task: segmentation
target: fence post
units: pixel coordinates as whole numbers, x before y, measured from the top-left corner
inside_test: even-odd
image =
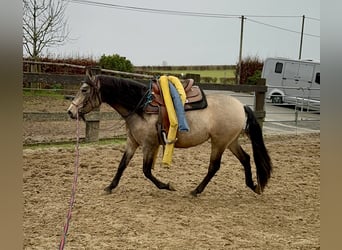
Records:
[[[99,129],[100,121],[99,116],[100,118],[99,109],[94,109],[94,110],[85,116],[86,120],[86,126],[85,141],[87,142],[91,142],[98,141],[99,139]]]
[[[263,127],[263,123],[266,115],[265,108],[265,94],[266,92],[258,90],[256,90],[255,93],[255,99],[254,108],[254,112],[259,124],[260,124],[261,128]],[[267,81],[263,78],[262,78],[258,80],[256,84],[258,86],[265,86],[266,82]]]
[[[93,109],[93,111],[89,113],[89,114],[85,116],[86,120],[86,126],[85,141],[87,142],[91,142],[98,141],[99,139],[100,116],[100,107]],[[97,67],[93,67],[91,68],[90,68],[92,75],[96,75],[101,73],[101,68]]]

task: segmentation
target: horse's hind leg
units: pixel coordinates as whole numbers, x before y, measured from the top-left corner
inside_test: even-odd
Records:
[[[243,165],[245,174],[245,179],[246,185],[250,188],[255,192],[257,192],[257,185],[254,184],[252,177],[251,167],[250,160],[250,156],[244,151],[240,145],[239,146],[238,140],[235,140],[229,147],[230,151],[237,157],[242,165]]]
[[[212,146],[212,150],[210,158],[210,162],[207,174],[202,181],[191,193],[193,196],[197,196],[198,194],[202,193],[205,188],[212,178],[216,173],[219,170],[221,162],[222,155],[226,147],[224,146],[225,147],[217,148],[213,148]]]
[[[159,189],[166,189],[172,191],[176,190],[168,183],[167,184],[160,181],[152,174],[152,168],[154,164],[156,156],[156,155],[158,152],[158,148],[154,149],[156,150],[146,149],[147,148],[143,149],[143,172],[146,178],[147,178],[153,182]]]

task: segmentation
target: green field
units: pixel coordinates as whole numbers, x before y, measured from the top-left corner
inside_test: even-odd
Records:
[[[61,93],[60,89],[36,89],[32,90],[28,89],[24,89],[23,92],[23,96],[48,96],[53,97],[59,99],[63,99],[65,94]]]
[[[218,79],[223,77],[228,78],[234,78],[235,76],[235,69],[229,69],[225,70],[179,70],[163,71],[159,71],[159,72],[172,75],[173,74],[188,74],[186,73],[194,74],[198,74],[202,77],[214,77],[218,78]]]

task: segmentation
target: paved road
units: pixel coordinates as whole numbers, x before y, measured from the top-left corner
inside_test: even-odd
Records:
[[[272,104],[267,102],[265,106],[266,116],[263,128],[265,134],[290,134],[309,133],[320,132],[320,114],[303,111],[304,112],[295,111],[294,107],[288,106],[276,106]],[[243,103],[249,105],[253,107],[254,103],[254,96],[242,93],[238,93],[227,91],[214,91],[206,90],[205,93],[222,93],[232,95],[236,97]]]

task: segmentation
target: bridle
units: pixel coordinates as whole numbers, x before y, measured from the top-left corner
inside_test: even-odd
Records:
[[[73,99],[73,101],[70,103],[73,105],[79,110],[83,107],[90,103],[91,110],[95,108],[95,107],[99,107],[91,100],[93,98],[90,98],[94,95],[93,92],[95,92],[97,100],[98,100],[99,104],[99,106],[102,102],[102,100],[100,92],[100,84],[97,78],[96,81],[95,79],[96,83],[93,82],[89,79],[87,79],[81,82],[84,84],[85,83],[91,87],[91,92],[88,98],[81,104],[76,104]]]

